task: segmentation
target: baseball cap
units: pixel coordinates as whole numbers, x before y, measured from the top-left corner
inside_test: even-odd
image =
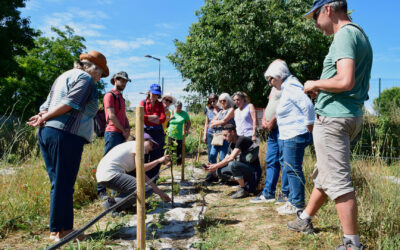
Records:
[[[329,3],[339,1],[337,0],[314,0],[313,6],[312,7],[310,11],[303,16],[308,19],[312,19],[313,17],[314,11],[315,11],[324,5]]]
[[[129,78],[127,73],[123,71],[121,71],[119,72],[114,74],[110,81],[114,86],[115,81],[116,80],[114,79],[119,77],[124,79],[130,82],[131,82],[131,79]]]
[[[148,140],[152,142],[153,144],[152,150],[153,148],[153,150],[159,147],[159,144],[156,142],[154,140],[148,133],[144,133],[144,140]]]
[[[150,92],[153,94],[161,95],[161,86],[157,84],[152,84],[150,87]]]

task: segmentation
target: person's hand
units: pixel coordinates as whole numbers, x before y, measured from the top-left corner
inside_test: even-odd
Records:
[[[252,141],[255,142],[256,142],[257,138],[256,135],[253,135],[252,137]]]
[[[161,160],[162,163],[166,164],[171,161],[171,156],[170,155],[166,155],[162,157]]]
[[[210,127],[213,128],[216,126],[215,123],[215,121],[213,121],[210,123]]]
[[[312,133],[313,129],[313,124],[308,125],[306,126],[308,131],[311,133]]]
[[[161,193],[160,196],[161,199],[166,202],[170,202],[171,200],[171,199],[167,194],[163,193]]]
[[[261,125],[263,129],[267,129],[268,124],[267,123],[263,118],[262,120],[262,124]]]
[[[131,129],[128,128],[124,129],[123,134],[123,135],[126,140],[128,140],[128,139],[130,135],[130,130]]]
[[[149,122],[157,124],[161,123],[159,121],[159,116],[155,115],[149,115],[148,118]]]
[[[317,97],[318,93],[318,88],[314,85],[316,85],[315,82],[317,81],[309,81],[311,80],[304,82],[304,93],[308,94],[313,99],[315,99]]]
[[[216,164],[212,164],[208,163],[207,166],[207,168],[205,170],[209,172],[215,172],[217,169]]]
[[[41,114],[37,114],[39,115],[31,116],[27,123],[27,124],[33,127],[39,127],[44,125],[45,123]]]

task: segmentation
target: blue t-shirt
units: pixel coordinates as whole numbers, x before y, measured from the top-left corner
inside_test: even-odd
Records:
[[[208,134],[212,134],[214,133],[214,129],[210,127],[210,123],[218,113],[219,112],[215,113],[214,110],[207,107],[206,106],[205,113],[206,115],[209,120],[208,124],[208,128],[207,132]],[[218,110],[219,111],[220,111],[219,107]]]

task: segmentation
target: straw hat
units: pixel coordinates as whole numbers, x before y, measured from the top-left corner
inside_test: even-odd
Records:
[[[89,54],[82,54],[80,55],[80,59],[81,61],[85,59],[91,62],[96,64],[98,66],[104,70],[102,77],[107,77],[109,74],[109,70],[107,66],[107,61],[104,55],[97,51],[91,51],[87,53]]]

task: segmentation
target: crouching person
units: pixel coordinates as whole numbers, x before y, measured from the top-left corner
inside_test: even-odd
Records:
[[[136,141],[129,141],[118,145],[113,148],[103,157],[98,166],[96,174],[97,182],[104,187],[109,188],[118,192],[117,197],[109,198],[103,203],[103,208],[107,209],[127,196],[136,190],[136,179],[133,175],[126,174],[135,170]],[[146,185],[146,198],[154,192],[157,194],[166,202],[170,202],[170,197],[161,190],[152,182],[148,185]],[[146,155],[152,150],[156,149],[159,145],[152,138],[149,134],[144,133],[144,150]],[[170,162],[170,156],[165,156],[148,163],[144,164],[145,173],[160,164]],[[136,197],[133,197],[121,207],[116,210],[117,212],[131,207],[136,201]],[[149,178],[145,176],[147,182]]]
[[[230,143],[227,156],[220,162],[215,164],[207,164],[207,170],[212,173],[216,173],[222,180],[228,180],[232,179],[238,182],[240,186],[236,193],[231,196],[235,199],[247,197],[250,193],[254,193],[259,180],[260,180],[261,170],[258,156],[259,146],[248,137],[244,136],[238,136],[235,129],[235,126],[231,124],[227,124],[222,129],[223,138]]]

